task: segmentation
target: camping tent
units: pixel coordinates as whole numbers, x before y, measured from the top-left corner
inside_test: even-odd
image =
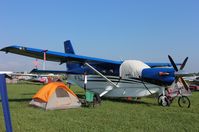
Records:
[[[32,101],[29,103],[34,106],[41,107],[47,110],[59,109],[76,108],[81,106],[81,104],[78,99],[77,97],[72,90],[69,89],[64,83],[58,82],[53,82],[46,85],[42,88],[34,95]]]

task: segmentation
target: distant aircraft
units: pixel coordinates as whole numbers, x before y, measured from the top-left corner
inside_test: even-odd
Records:
[[[195,76],[188,77],[184,77],[184,80],[188,81],[190,85],[198,85],[199,87],[199,76],[193,75]]]
[[[31,78],[25,81],[36,82],[46,84],[53,81],[53,82],[56,81],[61,81],[60,77],[61,78],[59,75],[49,74],[43,75],[37,74],[33,74],[33,76],[31,76]]]
[[[11,71],[0,71],[0,74],[6,74],[9,75],[14,73]]]
[[[0,71],[0,74],[5,74],[6,76],[6,78],[12,79],[12,76],[13,72],[11,71]]]
[[[43,74],[37,74],[21,73],[17,73],[10,71],[0,71],[0,74],[5,74],[11,79],[15,78],[19,80],[23,80],[32,82],[36,82],[45,84],[51,81],[55,81],[54,80],[52,80],[56,78],[57,80],[61,78],[60,77],[59,75],[49,74],[41,75]]]
[[[56,71],[38,70],[34,70],[34,72],[49,72],[56,73],[60,72],[68,74],[68,79],[79,85],[82,89],[85,85],[87,89],[96,93],[100,95],[100,97],[104,96],[111,97],[141,97],[150,95],[159,91],[165,92],[165,88],[173,86],[178,87],[177,82],[181,82],[187,91],[189,87],[182,77],[187,76],[183,69],[188,59],[188,56],[182,64],[175,64],[172,58],[169,56],[170,63],[147,63],[137,60],[133,60],[117,61],[91,57],[76,55],[74,51],[70,41],[69,40],[64,42],[65,49],[65,53],[39,49],[31,48],[20,46],[11,46],[0,49],[7,53],[12,53],[30,57],[41,59],[43,59],[44,53],[46,61],[53,61],[58,62],[61,64],[66,63],[67,69],[66,71]],[[177,65],[180,65],[180,69],[178,69]]]

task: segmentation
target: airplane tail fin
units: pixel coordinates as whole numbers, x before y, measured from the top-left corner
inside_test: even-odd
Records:
[[[70,41],[71,40],[66,40],[64,43],[65,54],[66,53],[71,54],[75,54],[74,50]],[[72,62],[68,62],[67,61],[66,66],[68,70],[76,69],[80,67],[80,64],[79,64]]]
[[[65,53],[74,54],[76,53],[74,51],[71,43],[70,40],[66,40],[64,43]]]

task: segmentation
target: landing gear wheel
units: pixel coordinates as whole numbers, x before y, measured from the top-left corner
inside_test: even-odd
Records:
[[[188,97],[186,96],[181,96],[183,97],[179,97],[178,100],[178,105],[181,107],[185,107],[189,108],[191,104],[190,105],[190,101]]]
[[[158,104],[164,107],[166,106],[170,106],[170,102],[168,98],[166,96],[160,95],[158,98]]]

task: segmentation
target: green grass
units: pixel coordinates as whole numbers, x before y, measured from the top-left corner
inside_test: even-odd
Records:
[[[162,107],[157,105],[157,100],[154,98],[142,98],[142,102],[138,103],[125,101],[107,100],[103,100],[102,104],[94,108],[85,108],[61,110],[50,111],[46,111],[42,109],[38,108],[30,107],[28,104],[32,97],[38,90],[43,85],[18,84],[10,85],[8,87],[9,99],[12,122],[14,132],[25,132],[29,131],[38,132],[72,131],[91,132],[96,131],[105,132],[103,131],[114,132],[118,132],[125,131],[123,132],[140,131],[174,131],[172,132],[181,131],[199,131],[199,92],[194,92],[190,98],[191,102],[191,108],[180,108],[175,100],[170,107]],[[3,116],[2,107],[0,104],[0,132],[5,131],[4,121]],[[79,94],[83,94],[83,92],[80,88],[73,87],[72,89]]]

